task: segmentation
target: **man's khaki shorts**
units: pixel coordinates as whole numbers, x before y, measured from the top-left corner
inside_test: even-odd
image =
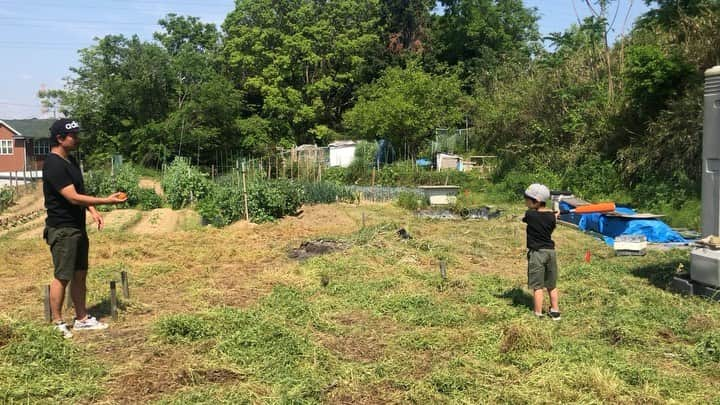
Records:
[[[554,249],[541,249],[539,250],[529,250],[527,255],[528,261],[528,284],[529,288],[534,290],[541,289],[547,289],[551,290],[556,288],[558,273],[556,257],[556,253]]]
[[[54,275],[56,279],[68,281],[72,280],[73,276],[76,271],[88,271],[89,240],[86,233],[82,230],[69,227],[62,227],[58,228],[50,227],[46,227],[44,231],[44,237],[50,248],[51,253],[54,266]]]

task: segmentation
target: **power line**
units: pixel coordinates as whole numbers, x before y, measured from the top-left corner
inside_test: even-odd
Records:
[[[0,105],[18,106],[21,107],[38,107],[42,108],[43,106],[40,104],[28,104],[16,103],[4,102],[0,102]]]
[[[224,1],[214,2],[208,1],[206,2],[173,0],[172,4],[162,1],[136,1],[114,2],[109,8],[102,5],[97,5],[90,6],[82,5],[82,9],[89,8],[108,9],[115,8],[119,8],[116,6],[124,6],[119,9],[139,9],[133,5],[156,6],[196,6],[205,8],[212,7],[234,6],[234,1]],[[66,3],[34,1],[32,5],[34,7],[40,6],[55,7],[61,8],[67,10],[68,6]],[[13,0],[0,0],[0,4],[7,3],[17,6],[17,2]]]

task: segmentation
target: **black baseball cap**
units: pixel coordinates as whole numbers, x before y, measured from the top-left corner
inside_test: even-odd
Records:
[[[81,130],[80,124],[75,120],[67,118],[62,118],[55,121],[49,129],[51,138],[58,135],[64,135],[70,133],[79,133]]]

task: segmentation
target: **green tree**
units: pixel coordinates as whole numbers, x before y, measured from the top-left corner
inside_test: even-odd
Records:
[[[438,59],[452,66],[458,66],[462,72],[461,77],[464,81],[485,84],[498,73],[498,67],[505,64],[528,65],[532,54],[538,52],[540,36],[537,25],[537,16],[534,10],[526,8],[521,0],[444,0],[440,2],[443,11],[436,19],[433,31],[433,46]]]
[[[195,155],[197,162],[211,159],[220,148],[229,149],[240,148],[242,143],[237,136],[238,128],[235,124],[235,117],[241,113],[244,104],[241,93],[235,89],[233,83],[221,73],[222,67],[219,56],[221,42],[219,33],[214,24],[202,23],[197,17],[187,17],[170,14],[158,22],[164,31],[155,33],[154,37],[162,44],[170,56],[173,73],[172,92],[172,110],[165,122],[168,139],[168,144],[177,155]]]
[[[173,75],[169,55],[158,45],[143,42],[136,36],[129,38],[119,35],[108,35],[89,48],[80,50],[80,67],[70,69],[76,75],[69,79],[66,86],[68,92],[67,103],[70,112],[81,121],[87,132],[83,148],[98,154],[118,153],[133,159],[142,160],[149,145],[162,144],[165,140],[162,133],[148,132],[149,138],[139,138],[131,136],[137,129],[163,121],[171,109],[169,97]]]
[[[406,68],[392,67],[387,69],[379,79],[372,83],[364,86],[358,92],[359,96],[356,105],[344,115],[345,126],[355,135],[367,139],[387,138],[397,146],[408,144],[409,150],[417,152],[437,127],[453,127],[461,124],[465,115],[462,107],[468,103],[461,90],[461,81],[455,75],[435,75],[424,72],[418,64],[412,63]]]
[[[243,119],[256,117],[262,120],[265,131],[261,134],[240,122],[243,136],[252,136],[256,145],[261,139],[269,149],[276,144],[309,141],[314,141],[316,134],[326,132],[317,130],[319,125],[337,130],[343,112],[350,106],[355,88],[374,73],[369,62],[376,59],[381,51],[378,23],[378,0],[324,2],[315,0],[272,1],[268,0],[240,0],[226,19],[223,26],[227,34],[224,44],[223,57],[236,85],[244,92],[248,107]]]

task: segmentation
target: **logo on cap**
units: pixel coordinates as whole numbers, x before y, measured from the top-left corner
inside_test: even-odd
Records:
[[[65,127],[66,130],[71,130],[77,128],[79,128],[79,124],[75,121],[73,121],[71,122],[66,124]]]

